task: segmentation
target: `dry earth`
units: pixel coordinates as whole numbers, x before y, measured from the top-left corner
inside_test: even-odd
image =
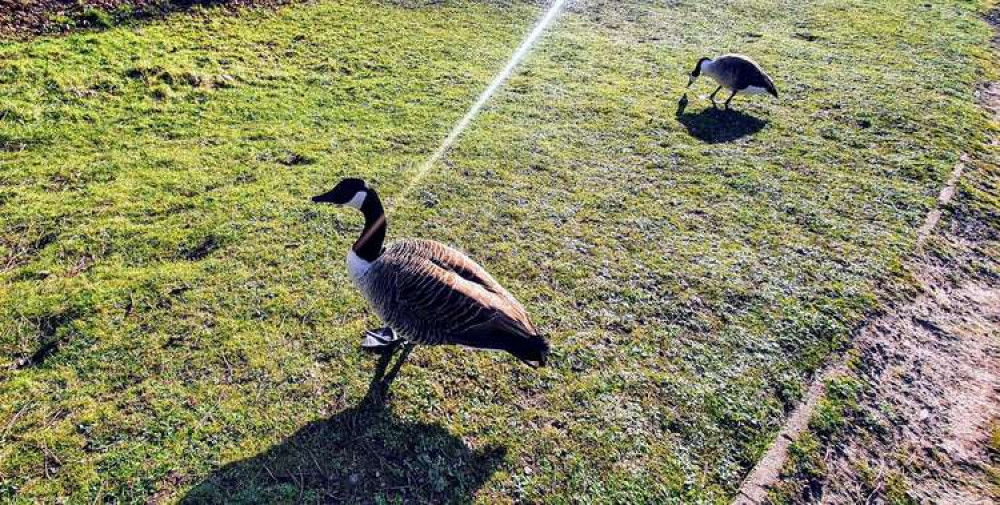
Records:
[[[911,266],[921,292],[914,301],[901,305],[865,326],[853,339],[860,378],[869,386],[856,408],[847,434],[825,447],[823,478],[805,485],[779,472],[787,459],[790,444],[803,433],[824,393],[823,383],[848,371],[842,360],[823,373],[768,452],[746,480],[735,503],[746,504],[767,502],[769,490],[785,487],[799,503],[924,503],[979,504],[996,503],[1000,490],[996,439],[1000,430],[1000,287],[995,276],[971,274],[966,265],[995,261],[981,252],[990,243],[980,223],[957,216],[938,222],[942,212],[936,209],[928,217],[928,226],[921,230],[922,239],[936,240],[954,252],[946,259],[923,246]],[[980,100],[1000,118],[1000,83],[984,89]],[[955,192],[956,176],[941,191],[941,207],[946,206]],[[960,163],[954,174],[960,175],[964,167]]]
[[[955,285],[938,271],[929,271],[921,282],[926,292],[918,300],[897,313],[881,318],[863,332],[857,342],[865,369],[864,376],[874,387],[861,406],[869,423],[827,454],[827,481],[819,501],[826,503],[877,503],[885,501],[884,490],[890,476],[905,475],[908,496],[924,503],[992,503],[991,456],[987,450],[995,421],[1000,415],[1000,340],[996,331],[1000,326],[1000,289],[981,281],[965,281]]]
[[[76,29],[96,28],[102,29],[127,20],[152,18],[172,12],[185,11],[199,7],[225,7],[233,9],[249,7],[284,5],[291,0],[0,0],[0,38],[19,38],[48,33],[61,33]]]
[[[839,444],[827,448],[825,456],[826,478],[802,490],[802,503],[892,503],[887,485],[894,479],[905,484],[904,495],[921,503],[994,503],[996,467],[989,446],[1000,415],[1000,291],[994,279],[956,278],[957,265],[943,265],[928,255],[917,261],[916,275],[923,293],[916,300],[874,320],[855,336],[855,347],[860,357],[862,379],[872,386],[857,409],[863,422]],[[789,419],[785,429],[745,483],[736,503],[745,504],[766,502],[767,490],[774,487],[791,442],[808,426],[808,420],[822,396],[824,381],[846,372],[842,362],[832,366],[811,389],[806,401]],[[958,222],[941,234],[962,251],[964,259],[977,253]]]

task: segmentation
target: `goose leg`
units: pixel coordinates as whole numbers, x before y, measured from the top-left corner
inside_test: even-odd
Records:
[[[717,93],[721,90],[723,86],[719,85],[716,89],[710,96],[709,98],[713,105],[713,107],[717,107],[717,105],[715,101],[715,97]]]
[[[403,341],[390,327],[386,327],[373,330],[365,331],[365,337],[361,345],[363,349],[377,351],[386,348],[391,348]]]
[[[385,374],[381,381],[381,385],[383,393],[386,393],[398,374],[402,366],[415,346],[412,342],[406,342],[403,347],[403,349],[392,368],[387,374]]]
[[[376,369],[363,403],[365,406],[378,408],[384,405],[388,395],[389,389],[414,346],[412,342],[405,342],[402,352],[396,356],[396,360],[391,369],[387,372],[390,364],[397,353],[392,352],[396,349],[396,345],[388,347],[386,351],[381,353]],[[402,338],[397,342],[403,342]]]
[[[735,97],[738,92],[737,90],[733,90],[733,91],[728,99],[726,100],[725,105],[725,109],[729,111],[730,105],[730,103],[734,97]]]

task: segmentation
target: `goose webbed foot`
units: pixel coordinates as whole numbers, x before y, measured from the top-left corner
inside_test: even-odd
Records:
[[[387,327],[366,331],[361,345],[363,349],[374,352],[382,352],[391,350],[404,341],[392,329]]]

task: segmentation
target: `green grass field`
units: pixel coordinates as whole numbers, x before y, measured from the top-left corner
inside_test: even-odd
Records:
[[[960,153],[981,151],[994,128],[973,98],[977,83],[991,77],[985,6],[972,1],[579,1],[567,10],[440,165],[403,200],[393,199],[499,69],[542,11],[531,2],[391,2],[321,0],[276,11],[180,15],[143,25],[0,45],[0,502],[200,501],[275,502],[727,502],[820,365],[866,317],[911,288],[901,265],[914,250],[917,229]],[[379,323],[348,280],[343,257],[361,227],[360,215],[308,202],[346,176],[364,176],[392,205],[389,236],[434,238],[466,250],[522,300],[554,346],[549,368],[533,371],[505,355],[419,347],[404,366],[385,409],[360,407],[378,359],[359,350],[360,332]],[[676,106],[696,58],[732,51],[750,54],[772,72],[782,98],[736,98],[732,115],[713,111],[704,97],[714,89],[702,79],[679,116]]]

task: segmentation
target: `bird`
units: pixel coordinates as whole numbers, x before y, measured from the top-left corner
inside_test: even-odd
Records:
[[[724,87],[732,91],[725,103],[725,109],[729,109],[730,103],[737,93],[742,92],[750,94],[757,94],[768,93],[778,98],[778,91],[769,75],[755,62],[748,57],[737,54],[727,54],[713,59],[705,57],[701,58],[690,75],[688,85],[689,89],[702,73],[712,78],[719,85],[710,96],[713,106],[717,106],[715,99],[716,94]]]
[[[408,350],[414,345],[458,345],[474,349],[505,351],[532,367],[545,367],[550,347],[544,336],[534,326],[522,304],[493,278],[484,268],[460,251],[436,241],[424,239],[398,239],[383,247],[387,232],[385,212],[379,194],[361,178],[344,178],[332,190],[312,198],[313,202],[355,208],[363,214],[366,224],[346,256],[349,275],[366,300],[387,326],[367,333],[361,347],[375,350],[405,342]]]

